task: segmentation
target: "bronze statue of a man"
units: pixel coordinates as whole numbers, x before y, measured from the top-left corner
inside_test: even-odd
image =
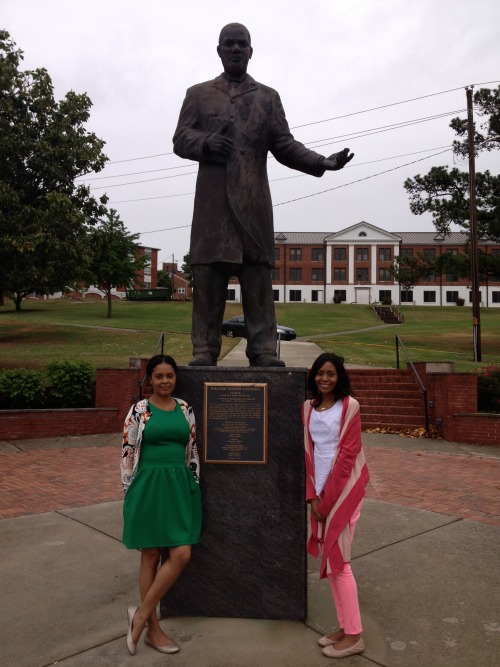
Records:
[[[247,66],[253,52],[249,31],[242,24],[230,23],[221,30],[217,50],[225,71],[213,80],[188,88],[173,139],[174,152],[181,157],[199,162],[191,235],[190,256],[194,282],[192,331],[193,357],[189,365],[216,365],[221,347],[221,325],[224,313],[228,282],[231,276],[237,276],[240,282],[247,336],[246,353],[251,366],[283,366],[284,362],[276,357],[276,342],[277,338],[271,272],[274,265],[274,240],[272,203],[267,175],[268,151],[281,163],[291,168],[319,177],[327,170],[340,170],[353,157],[348,148],[327,158],[307,148],[292,137],[279,96],[275,90],[257,82],[247,74]]]

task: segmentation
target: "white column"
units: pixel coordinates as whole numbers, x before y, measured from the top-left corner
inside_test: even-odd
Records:
[[[326,256],[325,260],[326,272],[326,285],[330,285],[332,281],[332,245],[328,244],[326,246]]]
[[[371,246],[371,279],[370,281],[372,285],[376,285],[377,281],[377,260],[378,262],[377,253],[377,247],[374,243]]]
[[[350,285],[354,284],[355,280],[354,279],[354,245],[349,245],[348,250],[349,251],[348,256],[348,281],[349,285]]]

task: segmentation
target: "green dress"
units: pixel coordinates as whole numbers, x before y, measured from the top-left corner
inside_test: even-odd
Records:
[[[156,547],[169,547],[194,544],[200,541],[201,519],[201,497],[199,487],[185,461],[186,446],[189,436],[189,425],[178,403],[173,411],[162,410],[149,403],[151,415],[144,428],[138,471],[126,493],[123,507],[124,525],[122,542],[130,549],[138,549]]]

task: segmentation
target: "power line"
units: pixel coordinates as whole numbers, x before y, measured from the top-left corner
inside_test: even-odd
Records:
[[[335,190],[364,181],[368,180],[373,178],[399,169],[439,155],[452,150],[452,147],[447,149],[427,156],[384,171],[347,183],[314,193],[275,204],[272,207],[276,207],[297,201],[308,198],[314,197]]]
[[[106,190],[110,188],[121,187],[130,185],[146,183],[175,178],[182,177],[188,175],[197,174],[197,170],[192,172],[188,172],[183,174],[179,174],[150,179],[146,179],[144,180],[124,183],[104,186],[94,187],[91,189],[95,190],[104,189]]]
[[[187,225],[179,226],[157,230],[152,230],[145,232],[139,232],[140,235],[163,232],[168,231],[185,228],[191,227],[191,223]]]
[[[412,152],[378,159],[355,164],[349,163],[344,169],[349,169],[379,162],[406,157],[423,153],[427,153],[431,151],[443,149],[452,150],[445,146],[440,146]],[[185,193],[181,193],[139,198],[109,202],[111,205],[123,203],[130,203],[153,200],[186,196],[193,196],[195,192],[187,192]],[[306,176],[306,174],[300,173],[299,174],[271,179],[269,179],[269,183],[271,183],[298,178],[302,178]]]
[[[335,142],[340,139],[351,140],[362,138],[383,132],[394,130],[438,119],[465,111],[465,109],[462,109],[435,115],[387,125],[360,131],[356,133],[349,133],[319,140],[315,140],[307,143],[307,145],[318,144],[316,143],[326,141],[331,142]],[[318,148],[329,143],[312,146],[314,148]]]
[[[464,110],[462,109],[410,120],[369,129],[356,133],[350,133],[308,142],[305,144],[314,148],[318,148],[329,145],[342,139],[350,141],[372,135],[406,127],[421,123],[438,119],[458,113]],[[198,173],[195,171],[184,173],[137,181],[104,186],[92,187],[93,191],[137,184],[147,183],[156,181],[182,177],[188,175],[192,175]]]
[[[460,90],[463,90],[464,86],[460,86],[460,87],[412,98],[367,109],[321,120],[294,126],[289,129],[296,129],[322,123],[349,117],[387,108],[404,104],[411,102],[420,100]],[[499,83],[499,81],[492,81],[474,84],[470,84],[474,86],[479,86]]]
[[[442,154],[451,150],[451,148],[447,148],[447,149],[427,156],[381,172],[347,183],[314,193],[293,199],[278,203],[273,205],[273,208],[304,199],[313,197],[364,181],[386,174],[399,169],[422,161]],[[184,225],[170,228],[166,228],[158,230],[152,230],[145,232],[138,233],[141,235],[171,231],[178,229],[190,227],[192,225]]]
[[[109,176],[103,176],[87,179],[80,177],[74,180],[85,180],[86,182],[91,181],[124,177],[145,174],[150,173],[154,173],[177,169],[184,169],[189,168],[198,164],[192,162],[185,165],[181,165],[173,167],[167,167],[159,169],[150,170],[146,170],[138,172],[131,172],[123,174],[117,174]]]
[[[108,203],[112,204],[127,203],[143,201],[161,199],[168,198],[172,198],[186,196],[195,194],[193,191],[188,193],[183,193],[167,195],[139,198],[127,200],[121,200]]]
[[[452,92],[464,89],[466,86],[459,86],[459,87],[408,99],[359,111],[352,112],[323,120],[315,121],[291,127],[290,129],[296,129],[322,123],[349,117],[399,105]],[[106,165],[115,164],[119,164],[127,162],[166,156],[175,154],[172,151],[163,153],[120,160],[109,161]],[[473,86],[479,86],[490,85],[500,83],[500,79],[496,81],[492,81],[470,84]]]

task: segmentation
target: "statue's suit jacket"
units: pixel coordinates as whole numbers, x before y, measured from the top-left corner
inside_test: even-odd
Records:
[[[213,262],[252,263],[274,266],[274,253],[273,212],[267,173],[268,150],[280,162],[289,167],[316,176],[322,176],[321,156],[294,139],[290,132],[278,92],[247,76],[236,88],[222,75],[215,79],[189,88],[181,110],[177,128],[173,138],[174,152],[181,157],[199,162],[191,235],[190,260],[192,264],[208,264]],[[203,148],[206,137],[213,132],[223,134],[233,139],[233,149],[229,157],[217,160],[209,159],[205,154]]]

